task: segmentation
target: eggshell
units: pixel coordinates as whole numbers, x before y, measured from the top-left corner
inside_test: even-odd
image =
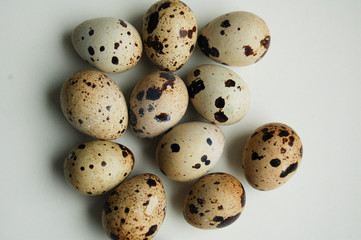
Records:
[[[70,124],[78,130],[83,133],[93,137],[106,140],[119,138],[126,130],[128,122],[128,114],[126,102],[122,92],[113,80],[100,72],[91,70],[83,70],[74,74],[63,84],[60,95],[61,108],[64,115]]]
[[[156,161],[161,171],[168,177],[176,181],[183,182],[191,181],[200,177],[205,174],[215,165],[222,154],[225,142],[224,136],[220,128],[213,124],[202,122],[186,122],[175,127],[161,138],[157,145],[156,154]]]
[[[152,62],[162,70],[172,72],[181,68],[188,60],[193,52],[196,42],[197,34],[198,32],[196,19],[191,9],[187,5],[180,1],[174,0],[162,0],[164,1],[159,1],[152,5],[144,16],[141,34],[144,44],[145,51]]]
[[[120,184],[117,188],[113,190],[107,199],[102,214],[102,220],[104,229],[111,239],[137,240],[152,239],[156,234],[160,228],[164,220],[166,212],[166,196],[163,184],[157,176],[148,173],[136,176],[129,179]]]
[[[247,114],[250,104],[250,93],[248,87],[241,77],[240,77],[234,72],[222,66],[214,65],[208,64],[210,65],[202,65],[195,68],[188,75],[186,83],[191,101],[196,110],[207,120],[220,125],[230,125],[239,121]]]
[[[299,165],[302,159],[303,149],[301,141],[296,132],[290,127],[281,123],[269,123],[258,127],[248,139],[242,157],[242,165],[247,180],[251,186],[259,190],[271,190],[280,186],[289,180],[293,176]]]
[[[193,226],[202,229],[213,229],[226,227],[235,222],[241,214],[245,206],[246,198],[244,189],[240,181],[231,175],[224,173],[213,173],[204,176],[197,181],[191,188],[185,199],[184,210],[184,216],[187,222]]]
[[[270,33],[267,24],[259,17],[253,13],[242,11],[233,12],[220,16],[213,20],[202,30],[198,39],[198,44],[202,52],[211,59],[222,64],[233,66],[246,66],[254,63],[260,60],[266,53],[270,44]]]
[[[139,34],[135,28],[129,23],[123,20],[107,17],[105,18],[99,18],[88,20],[82,23],[75,28],[72,34],[72,39],[73,45],[76,51],[86,62],[102,71],[113,73],[123,72],[135,66],[141,58],[142,52],[142,42]]]
[[[69,185],[75,190],[85,195],[98,195],[103,194],[114,188],[128,176],[132,170],[134,165],[134,155],[128,148],[120,144],[108,141],[98,141],[91,141],[80,144],[74,148],[72,150],[66,157],[64,165],[64,172],[65,178]]]
[[[133,90],[130,100],[129,117],[129,122],[133,131],[138,137],[145,138],[153,138],[160,135],[178,123],[185,113],[188,105],[188,94],[187,89],[183,81],[179,77],[168,72],[154,72],[149,74],[139,81]]]

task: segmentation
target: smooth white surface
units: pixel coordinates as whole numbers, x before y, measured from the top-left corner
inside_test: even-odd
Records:
[[[242,181],[247,193],[247,201],[245,210],[237,222],[226,228],[213,231],[202,231],[187,224],[182,215],[183,199],[192,183],[177,183],[167,179],[155,165],[154,150],[157,140],[140,140],[129,130],[116,141],[129,147],[136,155],[136,164],[132,175],[147,172],[157,174],[165,183],[168,200],[168,210],[164,224],[154,239],[159,240],[278,239],[361,239],[361,159],[360,155],[361,133],[361,50],[360,46],[361,0],[339,1],[321,0],[285,1],[204,0],[193,1],[185,0],[195,13],[200,29],[217,16],[233,11],[240,10],[256,13],[267,22],[271,32],[270,50],[260,62],[248,67],[231,67],[248,83],[252,96],[250,111],[242,121],[232,126],[222,126],[227,140],[222,158],[211,172],[220,171],[231,173]],[[0,11],[0,131],[2,135],[0,142],[1,157],[0,174],[0,239],[108,239],[101,226],[101,211],[105,197],[84,197],[70,189],[63,178],[63,161],[68,151],[77,144],[90,139],[74,130],[62,115],[59,104],[59,94],[61,85],[73,72],[90,67],[80,59],[71,45],[70,34],[74,27],[86,19],[108,16],[121,18],[130,22],[139,30],[142,16],[154,1],[147,0],[127,1],[123,0],[105,1],[86,0],[80,1],[48,1],[2,0]],[[288,183],[275,191],[263,192],[252,189],[245,180],[241,170],[240,157],[247,136],[257,127],[265,123],[276,121],[286,123],[295,129],[301,137],[304,147],[303,160],[297,172]],[[144,55],[136,67],[124,73],[110,75],[118,84],[128,100],[134,84],[144,75],[156,69]],[[214,62],[203,56],[197,47],[191,59],[177,74],[184,79],[188,72],[197,65]],[[182,121],[201,120],[190,105],[188,112]]]

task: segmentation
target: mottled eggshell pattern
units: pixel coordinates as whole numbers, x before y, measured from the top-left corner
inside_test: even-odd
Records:
[[[105,72],[114,73],[123,72],[135,66],[141,58],[143,48],[140,36],[136,29],[129,23],[123,20],[108,17],[106,18],[99,18],[88,20],[82,23],[75,28],[72,34],[72,39],[73,45],[78,54],[89,64]]]
[[[91,70],[83,70],[74,74],[63,84],[60,96],[61,108],[64,115],[70,124],[82,133],[89,135],[93,137],[106,140],[119,138],[126,130],[128,122],[128,114],[126,102],[122,92],[113,80],[100,72]]]
[[[134,165],[134,155],[127,147],[113,142],[97,140],[83,143],[75,147],[66,157],[64,165],[64,173],[67,183],[75,190],[86,195],[98,195],[103,194],[114,188],[128,176],[132,170]]]
[[[234,66],[246,66],[254,63],[260,60],[266,53],[270,44],[270,33],[266,23],[259,17],[253,13],[242,11],[232,12],[221,16],[213,20],[202,30],[200,35],[198,38],[198,45],[203,53],[214,61],[227,65]]]
[[[129,123],[133,131],[138,137],[145,138],[153,138],[160,135],[178,123],[186,112],[189,100],[186,86],[182,80],[177,76],[168,72],[157,71],[149,74],[139,81],[133,90],[130,100],[129,117]]]
[[[219,159],[223,151],[225,140],[224,136],[220,128],[213,124],[202,122],[186,122],[175,127],[161,138],[157,145],[156,154],[156,161],[161,171],[168,177],[176,181],[183,182],[191,181],[200,177],[207,173],[216,163]]]
[[[111,193],[106,201],[102,214],[102,220],[104,229],[111,239],[128,240],[149,240],[153,238],[160,228],[164,220],[166,212],[166,196],[163,184],[159,178],[152,174],[143,174],[131,178],[123,182],[115,189]]]
[[[197,24],[196,19],[191,9],[187,5],[180,1],[174,0],[164,0],[157,2],[150,7],[143,19],[142,31],[141,33],[144,44],[145,51],[152,62],[162,70],[172,72],[181,68],[188,60],[193,52],[196,43],[197,35]]]
[[[245,206],[246,198],[244,189],[240,181],[231,175],[224,173],[213,173],[204,176],[197,181],[191,188],[185,199],[184,208],[184,216],[187,222],[193,226],[202,229],[213,229],[226,227],[235,222],[241,214]]]
[[[191,101],[196,110],[206,119],[216,124],[225,125],[230,125],[239,121],[247,114],[250,103],[250,95],[249,90],[245,82],[234,72],[224,67],[216,65],[202,65],[193,69],[188,76],[186,83]]]
[[[269,123],[257,128],[248,139],[242,157],[242,166],[244,170],[246,178],[251,186],[259,190],[271,190],[276,188],[288,181],[295,172],[301,162],[303,151],[301,140],[295,131],[290,127],[281,123]]]

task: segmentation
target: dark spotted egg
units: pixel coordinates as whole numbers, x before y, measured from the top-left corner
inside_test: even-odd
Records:
[[[103,228],[111,239],[145,240],[145,239],[149,240],[153,238],[160,228],[164,220],[166,212],[166,196],[163,184],[159,178],[152,174],[143,174],[131,178],[123,182],[111,192],[106,201],[104,207],[102,214],[102,218]]]
[[[213,124],[202,122],[188,122],[176,126],[159,140],[156,151],[156,161],[161,171],[168,177],[176,181],[183,182],[191,181],[200,177],[207,173],[217,162],[222,154],[225,142],[224,136],[220,128]]]
[[[189,73],[186,82],[190,99],[197,112],[201,114],[206,119],[216,124],[225,125],[230,125],[239,121],[247,114],[250,103],[250,92],[244,80],[237,74],[229,69],[218,65],[210,65],[202,65],[195,68]]]
[[[105,18],[99,18],[88,20],[82,23],[75,28],[72,34],[72,39],[73,45],[77,53],[89,64],[105,72],[114,73],[123,72],[135,66],[141,58],[142,50],[142,42],[139,34],[135,28],[129,23],[123,20],[107,17]]]
[[[64,163],[64,172],[65,178],[69,185],[76,191],[85,195],[91,195],[91,196],[103,194],[114,188],[128,176],[132,170],[134,165],[134,155],[128,148],[120,144],[108,141],[102,141],[98,140],[83,143],[76,146],[68,154]]]
[[[187,5],[180,1],[176,0],[163,0],[157,2],[150,7],[143,19],[142,29],[141,33],[146,53],[152,62],[162,70],[172,72],[181,68],[188,60],[193,52],[196,43],[197,35],[197,24],[196,19],[191,9]]]
[[[267,24],[258,16],[249,12],[240,11],[236,12],[233,12],[220,16],[213,20],[202,30],[198,39],[198,45],[203,53],[214,61],[227,65],[234,66],[244,66],[252,64],[260,60],[266,53],[270,44],[270,33]]]
[[[244,189],[240,181],[230,174],[222,173],[213,173],[204,176],[194,183],[186,197],[183,210],[186,221],[193,226],[202,229],[214,229],[226,227],[235,222],[241,214],[245,206],[246,198]]]
[[[303,152],[302,144],[300,139],[296,132],[290,127],[281,123],[270,123],[261,126],[254,131],[252,135],[248,139],[242,157],[242,166],[244,170],[246,178],[251,186],[259,190],[271,190],[280,186],[289,180],[293,176],[301,161]]]
[[[158,71],[149,74],[139,81],[133,90],[130,98],[129,117],[129,123],[132,130],[138,137],[145,138],[153,138],[160,135],[178,123],[185,113],[188,105],[188,93],[185,85],[181,78],[169,72]]]
[[[73,74],[68,80],[66,80],[61,89],[60,98],[61,108],[64,115],[70,124],[78,130],[83,133],[93,137],[106,140],[119,138],[126,130],[128,122],[128,115],[127,106],[123,94],[114,81],[107,76],[100,72],[91,70],[83,70]]]

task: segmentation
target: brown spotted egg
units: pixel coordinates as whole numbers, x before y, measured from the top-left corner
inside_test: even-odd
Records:
[[[302,144],[300,139],[296,132],[290,127],[281,123],[270,123],[261,126],[254,131],[252,135],[248,139],[242,157],[242,166],[244,170],[246,178],[251,186],[259,190],[271,190],[280,186],[289,180],[293,176],[301,161],[303,152]]]
[[[159,178],[152,174],[143,174],[131,178],[123,182],[111,192],[105,203],[102,215],[103,228],[111,239],[138,240],[152,239],[156,234],[160,228],[164,220],[166,212],[166,196],[163,184]]]
[[[161,171],[168,177],[176,181],[183,182],[191,181],[200,177],[207,173],[217,162],[222,154],[225,142],[224,136],[220,128],[213,124],[202,122],[188,122],[176,126],[159,140],[156,151],[156,161]]]
[[[207,120],[216,124],[225,125],[230,125],[239,121],[247,114],[250,104],[250,92],[245,82],[239,75],[227,68],[221,66],[208,64],[210,65],[202,65],[195,68],[188,75],[186,83],[191,101],[196,110]]]
[[[193,52],[196,43],[197,35],[197,24],[196,19],[191,9],[183,2],[176,0],[163,0],[157,2],[150,7],[143,19],[142,31],[141,32],[143,42],[146,53],[152,62],[162,70],[172,72],[181,68],[188,60]]]
[[[242,11],[233,12],[220,16],[212,21],[202,30],[198,39],[198,45],[203,53],[214,61],[227,65],[234,66],[244,66],[252,64],[263,58],[269,48],[270,42],[270,33],[266,23],[259,17],[253,13]]]
[[[216,229],[225,227],[235,222],[241,214],[245,206],[246,198],[245,192],[241,182],[230,174],[222,173],[213,173],[204,176],[194,183],[186,197],[183,211],[186,221],[193,226],[202,229]]]
[[[107,17],[105,18],[99,18],[88,20],[82,23],[75,28],[72,34],[72,40],[74,48],[81,58],[83,58],[86,62],[102,71],[113,73],[123,72],[135,66],[141,58],[142,52],[142,42],[139,34],[135,28],[129,23],[123,20]]]
[[[114,188],[128,176],[132,170],[134,165],[134,155],[127,147],[113,142],[97,140],[80,144],[71,150],[65,159],[64,168],[64,174],[67,182],[74,190],[86,195],[98,195],[103,194]]]
[[[64,115],[70,124],[82,133],[89,135],[93,137],[106,140],[119,138],[126,130],[128,122],[128,115],[127,106],[123,94],[114,81],[107,76],[100,72],[91,70],[83,70],[74,74],[67,80],[66,80],[61,89],[60,98],[61,108]]]
[[[149,74],[139,81],[135,87],[130,98],[129,117],[129,123],[133,131],[138,137],[145,138],[153,138],[160,135],[178,123],[185,113],[188,105],[188,93],[185,85],[181,78],[169,72],[158,71]]]

